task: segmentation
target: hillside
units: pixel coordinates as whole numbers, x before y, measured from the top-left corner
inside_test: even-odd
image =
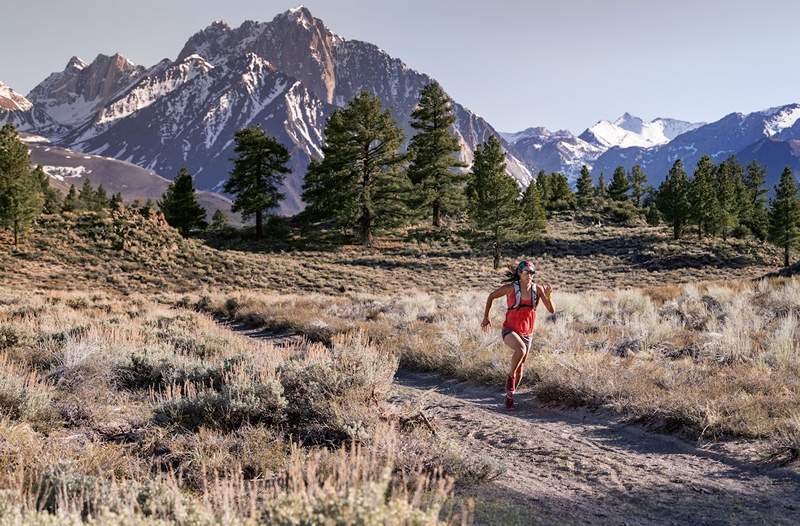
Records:
[[[43,216],[18,251],[0,250],[0,277],[21,286],[78,289],[90,286],[109,287],[118,290],[154,290],[195,291],[198,287],[284,291],[307,290],[332,294],[365,291],[394,293],[400,290],[442,291],[460,288],[489,290],[502,280],[502,272],[492,270],[490,257],[467,244],[457,231],[452,231],[440,240],[430,239],[413,229],[379,237],[376,249],[304,239],[293,239],[300,231],[291,231],[287,243],[258,243],[234,239],[213,241],[227,250],[214,249],[198,240],[181,238],[157,213],[146,219],[137,212],[125,211],[117,213]],[[540,267],[538,280],[551,282],[562,290],[573,291],[757,277],[779,268],[780,252],[772,246],[746,240],[672,240],[665,227],[586,226],[564,219],[553,222],[546,237],[530,246],[507,250],[502,264],[511,264],[524,254],[533,255]],[[9,233],[3,232],[0,241],[9,246]]]
[[[52,145],[43,138],[21,133],[21,138],[28,146],[32,165],[41,165],[50,178],[52,186],[66,193],[70,185],[80,188],[86,178],[95,186],[102,184],[108,194],[121,193],[124,201],[129,203],[138,200],[143,203],[150,199],[157,202],[166,190],[170,181],[150,171],[130,163],[97,155],[89,155]],[[197,195],[198,201],[206,210],[209,222],[216,210],[222,210],[235,224],[239,217],[231,212],[232,201],[221,194],[208,191],[199,191]]]

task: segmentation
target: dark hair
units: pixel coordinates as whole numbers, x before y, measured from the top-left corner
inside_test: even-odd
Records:
[[[513,283],[520,280],[520,277],[516,270],[517,265],[509,265],[505,273],[502,283],[505,284]]]

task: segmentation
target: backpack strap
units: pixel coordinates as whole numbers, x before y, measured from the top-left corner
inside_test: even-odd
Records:
[[[519,306],[521,302],[521,286],[519,281],[514,281],[514,286],[515,302],[511,310],[517,309]]]

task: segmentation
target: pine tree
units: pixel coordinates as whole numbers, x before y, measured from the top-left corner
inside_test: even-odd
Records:
[[[601,172],[598,178],[598,184],[597,188],[596,193],[598,197],[603,198],[607,197],[607,189],[603,172]]]
[[[615,201],[623,201],[627,200],[627,194],[630,188],[629,182],[624,167],[618,165],[613,174],[612,181],[608,188],[608,194],[611,199]]]
[[[236,195],[232,209],[235,212],[240,212],[244,221],[255,215],[256,221],[256,236],[262,239],[264,216],[279,205],[284,195],[278,190],[290,168],[286,166],[290,158],[288,150],[275,139],[266,135],[260,128],[251,127],[238,130],[234,135],[236,145],[234,149],[237,156],[234,160],[234,168],[224,186],[224,192]]]
[[[303,199],[307,204],[307,217],[314,219],[331,221],[341,228],[358,227],[360,241],[367,246],[372,246],[374,230],[379,227],[397,225],[410,217],[407,200],[411,188],[408,176],[399,169],[405,158],[399,151],[404,136],[388,110],[384,111],[378,98],[367,92],[362,92],[344,108],[334,112],[328,122],[325,132],[326,143],[323,149],[324,159],[311,163],[304,183]]]
[[[38,177],[31,172],[27,146],[20,140],[13,125],[7,123],[0,131],[0,222],[13,230],[14,245],[17,246],[20,234],[25,231],[40,213],[44,202],[41,189],[41,182]]]
[[[594,192],[593,181],[587,166],[583,165],[581,169],[579,177],[576,184],[576,196],[579,206],[586,207],[591,201]]]
[[[688,200],[689,184],[682,162],[679,158],[674,163],[665,181],[660,185],[656,200],[658,208],[666,222],[672,226],[674,239],[679,239],[690,216],[690,205]]]
[[[82,209],[80,198],[74,184],[71,184],[68,192],[64,200],[62,210],[66,212],[73,212]]]
[[[207,226],[205,209],[198,203],[192,177],[186,168],[181,168],[177,177],[171,182],[158,204],[159,208],[168,224],[179,230],[184,237],[188,236],[192,230],[203,229]]]
[[[538,188],[543,202],[546,208],[547,208],[552,199],[552,195],[551,188],[550,179],[544,170],[540,170],[537,174],[535,182]]]
[[[110,201],[108,197],[107,193],[101,182],[98,186],[95,191],[93,200],[95,209],[99,211],[110,207]]]
[[[768,223],[769,223],[768,216],[766,195],[767,191],[764,185],[766,178],[766,170],[754,160],[747,167],[744,179],[744,184],[747,190],[747,202],[746,211],[743,222],[755,237],[763,241],[767,237]]]
[[[229,223],[228,219],[226,215],[222,210],[218,209],[213,214],[211,223],[210,228],[212,231],[219,232],[224,230],[228,227]]]
[[[642,198],[648,190],[647,177],[639,164],[633,166],[630,176],[630,189],[633,202],[636,207],[642,207]]]
[[[519,214],[520,210],[517,199],[519,194],[516,182],[506,174],[505,156],[500,142],[492,135],[485,143],[478,145],[474,153],[474,160],[467,191],[470,202],[470,218],[474,228],[488,238],[493,248],[493,264],[495,269],[499,268],[501,248],[520,230],[521,219]]]
[[[93,211],[97,211],[94,188],[92,187],[91,183],[88,179],[84,179],[78,194],[79,205],[79,209]]]
[[[717,196],[720,207],[720,229],[723,239],[726,239],[731,229],[735,228],[738,224],[741,213],[742,202],[741,201],[744,194],[743,169],[734,156],[731,156],[720,164],[717,170]]]
[[[575,204],[575,197],[570,187],[567,177],[563,174],[556,172],[549,175],[549,183],[550,201],[545,203],[546,208],[553,210],[561,210],[574,208]]]
[[[408,149],[411,160],[408,170],[408,176],[414,185],[422,206],[431,210],[433,227],[440,227],[442,215],[457,212],[464,209],[465,204],[464,187],[465,175],[452,169],[466,166],[453,155],[460,151],[460,145],[452,130],[455,119],[451,100],[437,82],[433,82],[422,88],[418,105],[411,114],[410,126],[417,131],[410,141]]]
[[[124,208],[124,202],[121,193],[117,192],[117,193],[113,194],[109,204],[110,210],[116,211],[120,210]]]
[[[646,222],[651,226],[658,226],[660,223],[660,213],[654,201],[648,205],[645,216]]]
[[[520,201],[522,222],[521,225],[522,230],[533,237],[546,231],[546,214],[539,187],[535,184],[529,184]]]
[[[50,178],[40,164],[34,170],[33,174],[39,182],[43,199],[42,213],[49,214],[58,214],[61,210],[62,204],[62,200],[59,192],[50,186]]]
[[[769,216],[769,226],[768,230],[769,240],[779,247],[784,249],[784,267],[789,266],[790,251],[800,243],[800,199],[796,182],[790,168],[786,167],[782,174],[770,207]]]
[[[717,167],[713,163],[708,155],[704,155],[698,162],[694,175],[689,187],[689,201],[691,209],[690,220],[697,225],[699,239],[705,234],[713,234],[716,230],[721,221],[721,209],[717,199],[716,176]]]

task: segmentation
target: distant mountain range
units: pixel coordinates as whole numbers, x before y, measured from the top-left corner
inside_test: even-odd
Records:
[[[243,126],[258,125],[289,148],[292,155],[292,172],[285,184],[286,199],[280,212],[293,213],[302,209],[301,194],[302,182],[309,160],[321,156],[324,126],[331,113],[363,90],[376,94],[410,137],[409,118],[422,88],[434,79],[413,69],[372,44],[337,36],[303,6],[280,14],[269,22],[246,21],[236,29],[218,21],[189,38],[175,60],[165,59],[151,67],[137,66],[121,55],[99,55],[90,64],[74,56],[62,71],[51,74],[28,94],[27,101],[5,102],[0,113],[0,121],[9,120],[25,131],[46,137],[54,144],[83,152],[125,160],[172,179],[183,165],[189,169],[201,189],[220,190],[231,168],[234,132]],[[497,133],[490,124],[455,101],[455,130],[461,145],[461,159],[470,163],[475,146]],[[532,179],[526,165],[509,152],[507,156],[508,172],[524,186]],[[2,101],[16,100],[4,94]]]
[[[338,37],[303,6],[281,13],[269,22],[246,21],[236,29],[217,21],[189,38],[174,60],[166,58],[151,67],[138,66],[119,54],[98,56],[89,63],[72,56],[63,71],[52,73],[24,97],[0,82],[0,122],[12,121],[20,130],[46,138],[51,145],[93,156],[120,160],[166,178],[173,178],[181,167],[187,167],[201,189],[219,192],[231,168],[234,131],[256,124],[285,144],[292,154],[292,172],[287,178],[281,212],[288,215],[302,209],[301,186],[309,160],[320,157],[326,119],[363,89],[377,95],[392,112],[408,138],[412,132],[408,121],[421,89],[434,78],[416,71],[371,43]],[[642,165],[652,184],[659,184],[676,158],[682,158],[689,173],[701,155],[707,152],[717,162],[734,153],[743,163],[754,159],[767,166],[771,185],[785,165],[800,169],[800,105],[792,104],[749,114],[733,113],[713,123],[696,123],[661,117],[648,122],[627,113],[613,121],[600,121],[577,136],[568,131],[533,127],[514,133],[498,133],[492,125],[455,101],[455,131],[461,145],[460,159],[470,163],[475,146],[492,135],[499,136],[507,152],[508,172],[524,187],[538,170],[565,172],[573,181],[584,163],[592,169],[595,179],[601,171],[609,176],[616,166]]]

